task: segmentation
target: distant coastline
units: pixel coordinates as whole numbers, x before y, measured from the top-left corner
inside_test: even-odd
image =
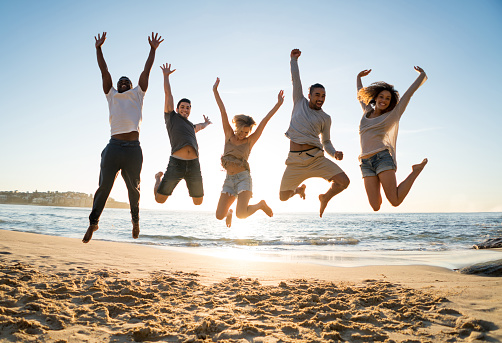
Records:
[[[93,199],[93,195],[84,193],[68,191],[68,192],[49,191],[45,192],[37,192],[0,191],[0,204],[34,205],[43,206],[81,207],[92,207]],[[107,202],[105,207],[112,208],[129,208],[129,204],[127,203],[116,201],[112,198],[108,198]]]

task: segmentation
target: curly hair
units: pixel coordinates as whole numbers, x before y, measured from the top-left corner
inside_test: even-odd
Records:
[[[394,86],[382,81],[377,82],[373,82],[370,86],[362,88],[358,91],[357,96],[358,101],[362,102],[367,105],[371,105],[374,107],[377,97],[382,91],[386,90],[391,93],[391,100],[389,105],[385,111],[386,112],[392,111],[396,105],[399,101],[400,96],[398,91],[394,89]]]
[[[252,128],[256,123],[252,117],[247,115],[241,114],[237,115],[236,114],[232,120],[238,130],[241,127],[248,127]]]

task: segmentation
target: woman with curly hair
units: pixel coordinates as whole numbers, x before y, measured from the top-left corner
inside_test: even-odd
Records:
[[[247,218],[258,210],[261,210],[270,217],[274,216],[272,210],[263,199],[255,205],[248,205],[252,195],[252,182],[248,160],[252,148],[259,138],[268,122],[277,111],[283,103],[284,99],[283,91],[281,90],[278,95],[278,101],[272,109],[262,120],[256,129],[254,133],[251,134],[252,127],[256,124],[252,117],[245,115],[235,115],[232,121],[235,126],[235,131],[231,126],[228,119],[227,113],[218,91],[220,79],[218,77],[213,88],[215,98],[221,113],[223,129],[225,136],[225,140],[224,153],[221,158],[221,162],[223,167],[227,172],[220,197],[216,212],[216,217],[219,221],[225,218],[227,227],[231,226],[233,212],[230,207],[237,197],[236,216],[240,219]]]
[[[370,73],[371,69],[361,71],[357,76],[357,98],[360,102],[364,112],[359,128],[361,146],[360,165],[369,202],[374,211],[379,211],[382,201],[379,187],[382,187],[389,202],[394,206],[399,206],[407,195],[416,179],[427,163],[427,158],[418,164],[412,166],[412,171],[404,181],[397,185],[396,176],[397,163],[396,158],[396,144],[400,119],[414,93],[427,79],[426,74],[422,68],[415,65],[414,69],[418,72],[419,76],[400,99],[399,94],[394,88],[394,86],[384,82],[376,82],[367,87],[363,87],[361,79]]]

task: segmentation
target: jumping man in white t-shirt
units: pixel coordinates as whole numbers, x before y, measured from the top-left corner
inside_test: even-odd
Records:
[[[156,50],[163,39],[156,33],[147,38],[151,48],[143,71],[140,76],[137,87],[132,88],[132,83],[129,78],[122,76],[117,83],[117,89],[113,88],[112,79],[103,56],[101,48],[106,39],[106,32],[103,32],[102,36],[98,34],[95,43],[98,64],[102,76],[103,90],[108,101],[109,109],[109,118],[111,130],[111,138],[101,155],[99,186],[94,196],[93,207],[89,218],[90,224],[83,238],[83,243],[88,243],[91,239],[94,231],[98,230],[99,219],[119,171],[127,186],[133,226],[132,235],[135,239],[139,237],[139,209],[140,187],[140,174],[142,167],[143,158],[139,140],[139,134],[142,117],[142,109],[143,99],[148,86],[149,76],[155,57]]]

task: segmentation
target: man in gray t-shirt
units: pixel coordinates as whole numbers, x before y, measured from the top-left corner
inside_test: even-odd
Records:
[[[164,203],[171,194],[181,179],[185,179],[191,197],[195,205],[202,204],[204,192],[198,156],[198,146],[195,133],[211,124],[210,119],[204,116],[204,123],[194,124],[188,120],[191,110],[191,103],[189,99],[184,98],[179,101],[175,111],[174,106],[174,102],[169,81],[169,77],[176,69],[171,70],[171,64],[165,64],[161,67],[164,77],[165,103],[164,115],[166,127],[169,136],[171,147],[171,154],[168,166],[165,173],[159,172],[155,175],[156,182],[154,188],[155,200],[159,203]]]
[[[313,84],[309,90],[308,100],[304,97],[299,73],[298,62],[301,52],[298,48],[291,51],[291,70],[293,85],[293,97],[294,105],[289,128],[285,134],[290,140],[290,151],[286,162],[287,166],[281,181],[280,194],[281,201],[285,201],[297,194],[305,200],[305,184],[301,183],[308,178],[321,177],[331,183],[330,189],[324,194],[319,194],[320,206],[320,216],[321,218],[330,199],[348,187],[350,182],[347,176],[339,166],[324,156],[324,150],[337,160],[343,160],[343,153],[334,148],[330,139],[331,117],[321,109],[324,102],[326,93],[324,87],[320,84]]]

